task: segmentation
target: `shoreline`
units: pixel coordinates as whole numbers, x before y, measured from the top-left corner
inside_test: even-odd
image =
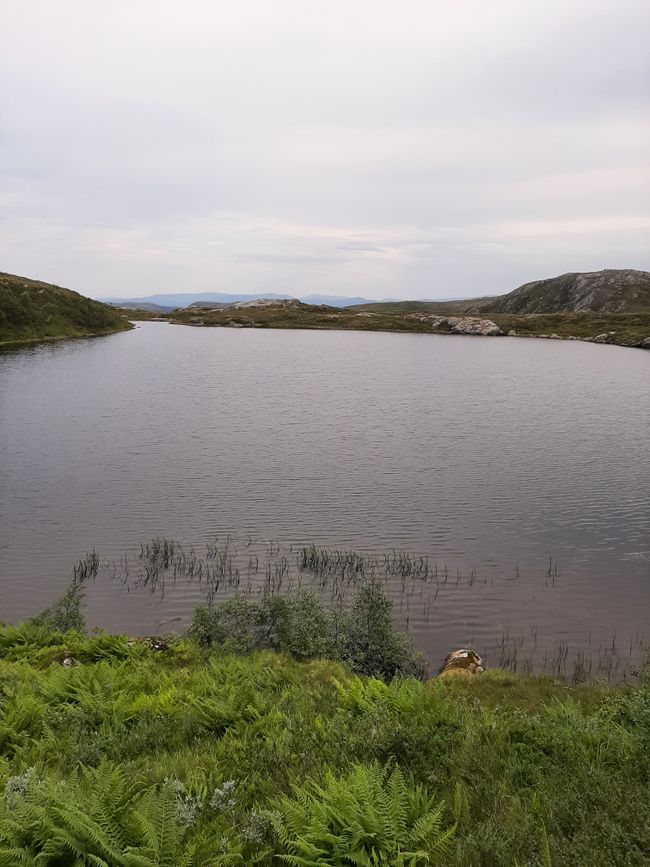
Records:
[[[131,321],[148,321],[167,322],[171,325],[180,325],[197,328],[205,327],[210,328],[253,329],[341,331],[349,331],[406,334],[417,334],[456,337],[460,336],[483,337],[504,337],[578,342],[632,349],[650,349],[650,337],[644,338],[636,342],[626,342],[616,339],[615,335],[610,333],[593,336],[586,336],[570,334],[563,335],[554,333],[517,333],[503,332],[499,334],[462,333],[440,330],[403,327],[382,327],[385,323],[376,323],[381,327],[358,327],[341,325],[303,322],[263,323],[251,322],[241,323],[193,321],[170,317],[159,317],[155,319],[135,319]]]
[[[62,335],[38,337],[4,341],[0,339],[0,353],[4,350],[11,350],[31,346],[56,343],[67,340],[92,339],[92,338],[108,336],[135,330],[135,327],[129,319],[130,328],[128,327],[97,332],[87,332],[69,335]]]

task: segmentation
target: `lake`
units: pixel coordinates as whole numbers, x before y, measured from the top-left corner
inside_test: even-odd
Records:
[[[560,647],[600,656],[613,646],[619,655],[638,656],[650,614],[650,352],[573,342],[357,332],[200,328],[141,322],[134,332],[40,346],[0,354],[0,619],[13,622],[38,612],[64,590],[75,561],[94,548],[105,563],[138,557],[139,541],[168,535],[201,552],[209,540],[226,538],[238,558],[285,556],[292,569],[297,548],[305,544],[356,550],[379,558],[395,549],[428,556],[436,581],[392,583],[397,613],[435,667],[447,651],[470,642],[494,664],[505,646],[538,659]],[[105,568],[89,590],[87,616],[90,624],[140,634],[183,628],[202,594],[198,585],[180,581],[161,597],[121,583],[114,566]]]

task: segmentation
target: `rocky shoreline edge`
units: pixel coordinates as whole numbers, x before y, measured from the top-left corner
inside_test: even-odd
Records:
[[[422,322],[429,322],[434,333],[497,337],[502,336],[575,341],[617,345],[616,335],[615,331],[604,332],[593,337],[585,336],[561,335],[555,333],[545,334],[529,334],[517,332],[514,328],[508,331],[502,330],[496,322],[485,318],[466,316],[459,317],[451,316],[446,317],[419,313],[413,313],[407,317]],[[650,349],[650,336],[635,344],[622,344],[634,348]]]

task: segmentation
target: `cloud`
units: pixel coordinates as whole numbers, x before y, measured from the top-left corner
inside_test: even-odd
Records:
[[[96,295],[188,290],[332,292],[371,296],[428,297],[508,291],[520,282],[565,271],[615,267],[650,267],[648,219],[650,196],[648,96],[650,69],[645,43],[650,9],[642,0],[572,0],[522,3],[517,0],[360,0],[311,5],[295,0],[242,0],[237,4],[168,0],[124,0],[104,5],[78,0],[26,0],[3,11],[1,179],[0,252],[4,269],[51,280]]]

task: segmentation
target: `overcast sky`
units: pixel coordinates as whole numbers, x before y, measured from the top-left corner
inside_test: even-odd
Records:
[[[141,295],[164,291],[201,291],[317,293],[403,298],[469,296],[508,291],[523,282],[564,272],[626,267],[650,269],[650,2],[643,0],[214,0],[3,0],[1,13],[0,269],[54,282],[96,297]]]

